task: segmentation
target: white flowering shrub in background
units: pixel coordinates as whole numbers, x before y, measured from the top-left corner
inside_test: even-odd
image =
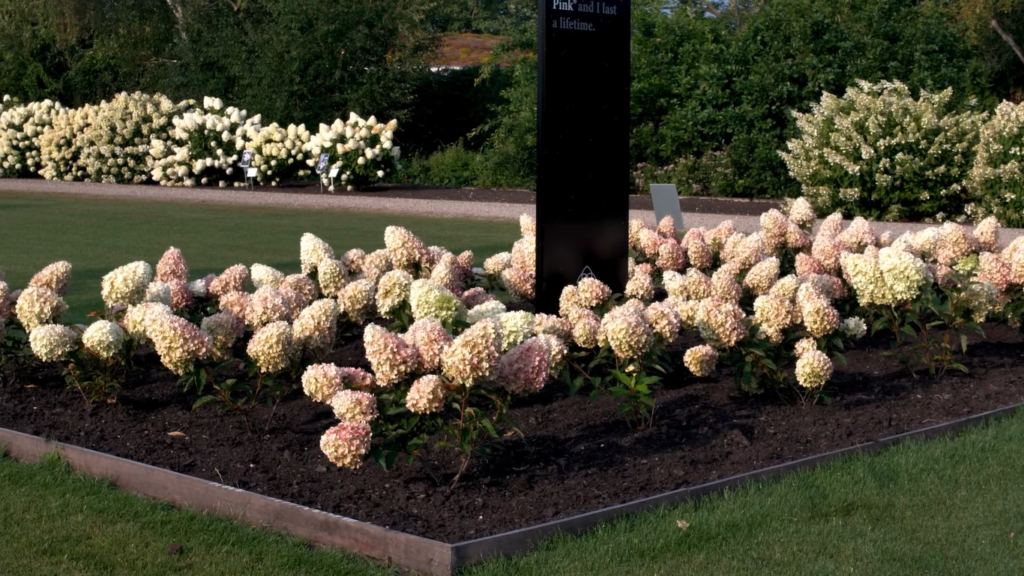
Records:
[[[780,152],[792,176],[801,183],[804,194],[821,215],[840,210],[847,214],[892,221],[905,219],[931,221],[951,219],[963,220],[967,194],[962,183],[971,169],[980,128],[987,115],[971,111],[958,113],[950,112],[951,88],[935,94],[922,91],[918,99],[913,98],[909,89],[903,83],[882,81],[876,84],[860,81],[840,98],[826,92],[809,113],[794,113],[801,137],[787,142],[788,152]]]
[[[980,140],[974,164],[966,183],[973,202],[967,206],[967,215],[976,221],[988,216],[995,216],[1002,224],[1012,227],[1024,227],[1024,104],[1003,102],[980,131]]]
[[[0,177],[23,177],[36,174],[41,167],[40,139],[45,130],[52,124],[52,117],[62,109],[61,105],[50,100],[22,104],[6,95],[0,117]]]
[[[132,94],[122,93],[95,106],[86,106],[66,115],[59,114],[54,118],[53,135],[46,130],[42,141],[43,175],[49,179],[69,179],[99,182],[140,184],[149,180],[152,160],[149,152],[152,139],[165,140],[173,117],[185,109],[187,102],[175,103],[161,94],[150,95],[137,92]]]
[[[77,140],[78,135],[86,128],[86,120],[91,112],[92,106],[88,105],[79,108],[64,108],[55,111],[51,118],[51,124],[39,138],[41,168],[37,173],[47,180],[80,181],[85,180],[87,176],[84,170],[78,167],[76,162],[81,152],[81,147]]]
[[[313,172],[306,166],[309,153],[303,150],[311,135],[304,125],[289,125],[285,129],[274,123],[264,127],[252,126],[246,130],[246,148],[254,152],[252,167],[257,169],[256,180],[261,184],[276,186],[281,180],[292,178],[304,178]]]
[[[153,159],[151,174],[152,180],[164,186],[179,186],[216,185],[222,187],[244,185],[244,170],[238,166],[241,154],[246,148],[248,133],[258,134],[261,129],[259,115],[250,118],[247,112],[234,107],[225,107],[220,99],[205,96],[201,106],[195,105],[185,112],[174,117],[166,139],[152,138],[150,152]]]
[[[328,170],[320,176],[325,185],[331,181],[328,177],[331,168],[338,168],[339,174],[338,183],[350,190],[382,181],[399,168],[400,148],[394,145],[394,132],[398,127],[397,119],[382,124],[373,116],[365,120],[352,112],[347,121],[336,120],[329,126],[321,123],[318,133],[310,137],[304,148],[310,152],[308,166],[315,167],[321,153],[329,154]]]
[[[109,101],[69,109],[49,100],[24,104],[6,95],[0,110],[0,177],[24,177],[37,174],[50,180],[138,184],[152,182],[167,186],[242,186],[245,182],[245,170],[237,165],[244,150],[252,150],[257,184],[275,186],[284,180],[309,178],[322,152],[331,155],[324,180],[332,168],[339,169],[337,184],[352,189],[382,181],[399,168],[400,149],[393,143],[397,122],[380,123],[372,116],[365,120],[353,112],[347,121],[336,120],[332,125],[321,125],[314,136],[302,125],[263,125],[261,115],[250,116],[245,110],[225,106],[219,98],[205,97],[200,105],[197,101],[173,102],[161,94],[120,93]]]

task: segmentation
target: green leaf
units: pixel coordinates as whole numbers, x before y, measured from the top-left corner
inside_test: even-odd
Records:
[[[617,371],[612,371],[612,375],[620,382],[626,385],[632,385],[632,379],[625,374],[621,372]]]
[[[966,335],[964,334],[960,334],[960,341],[961,349],[964,354],[966,354],[968,346],[968,339]]]
[[[489,419],[482,419],[480,422],[482,427],[487,430],[491,437],[497,437],[498,433],[492,423]]]
[[[888,319],[884,317],[877,319],[872,325],[871,330],[871,335],[873,335],[880,330],[884,328],[888,325]]]
[[[192,408],[194,410],[202,406],[219,400],[217,396],[210,395],[206,395],[197,399]]]

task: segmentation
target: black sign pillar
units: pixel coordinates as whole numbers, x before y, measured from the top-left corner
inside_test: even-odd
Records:
[[[573,283],[587,271],[619,293],[627,282],[630,101],[630,0],[539,0],[539,101],[537,203],[537,310],[556,313],[562,287]]]

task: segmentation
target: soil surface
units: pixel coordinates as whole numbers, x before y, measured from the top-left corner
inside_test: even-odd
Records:
[[[192,401],[151,352],[144,357],[146,372],[128,383],[118,403],[87,408],[77,392],[66,392],[56,367],[43,364],[0,390],[0,426],[124,457],[418,535],[455,542],[507,531],[878,439],[1024,401],[1023,345],[1018,332],[999,326],[985,326],[988,340],[972,344],[966,363],[971,374],[914,378],[887,351],[884,341],[865,342],[847,354],[847,368],[838,368],[829,389],[831,404],[798,404],[770,393],[754,396],[739,393],[727,368],[720,378],[694,379],[680,365],[658,391],[654,426],[642,432],[633,431],[616,414],[616,402],[606,397],[592,402],[585,396],[567,397],[563,385],[554,382],[537,395],[520,400],[510,415],[525,437],[507,439],[489,459],[477,459],[454,491],[446,490],[457,464],[448,453],[429,453],[424,459],[386,473],[370,461],[357,471],[335,469],[319,451],[319,436],[335,422],[330,409],[294,392],[279,406],[266,432],[270,409],[257,408],[246,418],[209,405],[192,411]],[[327,359],[342,365],[366,366],[359,335]],[[690,341],[675,344],[671,355],[679,360]]]
[[[290,194],[327,194],[331,195],[370,198],[402,198],[426,200],[464,201],[506,204],[536,204],[536,193],[528,190],[499,188],[495,189],[479,188],[436,188],[408,185],[382,185],[359,191],[347,191],[340,188],[334,192],[321,191],[315,182],[300,181],[286,183],[278,187],[256,186],[256,190],[263,192]],[[681,210],[685,213],[740,215],[758,216],[773,208],[779,208],[783,202],[778,200],[760,199],[742,199],[681,196],[680,201]],[[652,198],[648,195],[629,195],[629,210],[653,210]]]

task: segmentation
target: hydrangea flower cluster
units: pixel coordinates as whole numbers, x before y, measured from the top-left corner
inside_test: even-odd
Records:
[[[77,348],[77,334],[68,327],[56,324],[47,324],[38,327],[29,334],[29,344],[34,355],[44,362],[52,362],[62,360],[69,353]]]
[[[502,336],[500,324],[495,319],[484,319],[474,324],[464,332],[455,338],[445,351],[442,360],[443,374],[456,383],[468,386],[491,378],[499,360]]]
[[[153,277],[152,267],[147,263],[142,261],[138,261],[117,268],[104,276],[101,282],[101,296],[108,309],[120,305],[132,305],[144,302],[149,285]]]
[[[209,283],[208,288],[209,294],[215,296],[222,296],[228,293],[245,291],[245,285],[249,278],[249,271],[247,267],[241,264],[237,264],[226,269]]]
[[[221,356],[225,355],[242,336],[245,330],[245,320],[228,312],[218,312],[201,320],[201,330],[210,336],[213,349]]]
[[[551,367],[551,356],[547,344],[541,338],[531,338],[509,350],[499,361],[495,378],[497,383],[512,392],[518,394],[525,394],[538,391],[543,388],[548,378]]]
[[[62,297],[52,290],[45,287],[29,287],[21,292],[14,309],[15,315],[26,331],[31,332],[41,326],[57,322],[61,316],[68,308]]]
[[[89,326],[82,334],[82,341],[88,351],[103,359],[110,359],[121,351],[126,337],[125,333],[120,326],[113,322],[102,320],[98,320]]]
[[[333,248],[328,243],[316,236],[310,233],[304,233],[300,240],[300,263],[303,274],[309,274],[316,271],[320,262],[324,260],[336,258]],[[351,269],[353,266],[347,266]]]
[[[362,323],[372,314],[375,304],[375,287],[373,282],[364,279],[355,281],[348,284],[338,293],[338,301],[339,313],[344,315],[350,321],[356,323]]]
[[[363,341],[367,359],[370,363],[378,385],[383,386],[391,386],[400,382],[409,376],[416,370],[420,363],[416,349],[401,338],[385,328],[370,323],[365,329]]]
[[[294,345],[300,349],[309,351],[315,356],[320,356],[329,352],[334,348],[337,330],[338,306],[336,301],[332,299],[322,299],[314,302],[300,312],[292,327]]]
[[[213,352],[213,343],[210,336],[185,319],[166,312],[164,313],[150,313],[147,318],[145,335],[152,341],[163,365],[176,374],[183,375],[192,367],[195,361],[209,357]]]
[[[247,347],[247,354],[256,362],[261,373],[276,373],[288,368],[295,358],[297,350],[293,338],[291,325],[285,321],[277,321],[266,325],[255,332]]]
[[[718,360],[718,353],[712,346],[706,345],[700,345],[687,350],[684,355],[684,364],[694,376],[701,377],[706,377],[711,375],[715,370]]]
[[[814,390],[822,388],[831,377],[834,368],[830,359],[821,351],[815,349],[804,352],[797,360],[795,371],[797,381],[802,387]]]
[[[443,408],[446,390],[444,383],[441,377],[435,374],[428,374],[417,379],[411,386],[406,398],[406,407],[410,412],[418,414],[428,414],[438,412]]]
[[[450,290],[433,280],[417,279],[410,284],[409,302],[413,316],[417,321],[424,318],[431,318],[448,323],[465,314],[465,309],[461,302]]]
[[[654,342],[654,333],[644,314],[643,304],[639,306],[621,306],[614,309],[602,318],[598,336],[599,342],[606,342],[618,358],[625,360],[637,360],[646,353]]]
[[[339,467],[355,469],[361,465],[362,459],[369,450],[372,437],[370,425],[365,422],[342,422],[324,433],[321,438],[320,445],[322,451],[332,463]]]
[[[252,283],[257,290],[266,286],[274,288],[280,287],[285,277],[284,273],[272,267],[258,263],[254,263],[249,269]]]
[[[331,396],[327,402],[332,408],[336,417],[343,422],[367,423],[377,417],[376,397],[367,392],[351,390],[340,390]]]
[[[30,280],[28,284],[30,288],[35,287],[48,289],[60,296],[64,295],[71,278],[72,265],[66,261],[59,261],[48,265],[34,275]]]
[[[445,351],[453,340],[440,322],[430,317],[416,321],[401,338],[417,352],[419,363],[417,370],[422,373],[434,372],[440,369]]]
[[[381,278],[377,286],[376,299],[376,306],[379,313],[386,318],[392,318],[394,314],[402,305],[410,300],[411,288],[414,280],[411,274],[403,270],[399,269],[387,272]]]

